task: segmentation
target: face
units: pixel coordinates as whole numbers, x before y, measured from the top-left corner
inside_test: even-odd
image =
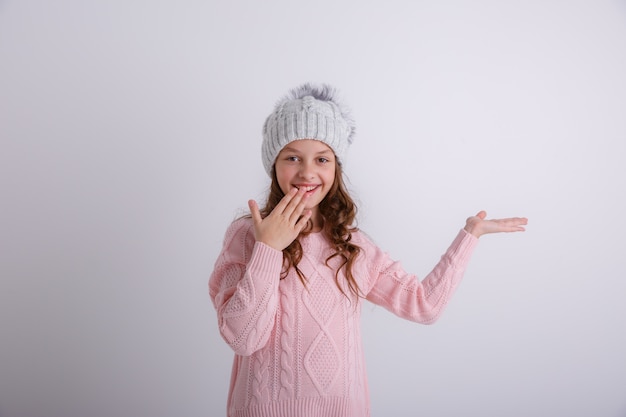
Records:
[[[335,155],[331,148],[322,142],[316,140],[305,139],[293,141],[285,146],[278,155],[275,163],[276,177],[281,190],[286,194],[294,187],[307,189],[308,198],[306,208],[313,210],[313,218],[316,219],[317,207],[327,194],[333,185],[335,174]]]

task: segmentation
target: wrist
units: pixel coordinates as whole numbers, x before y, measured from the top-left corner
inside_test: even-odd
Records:
[[[257,242],[262,244],[266,246],[271,249],[278,251],[282,251],[282,250],[279,245],[278,246],[275,242],[264,240],[257,240]]]
[[[464,228],[464,229],[467,233],[471,234],[477,238],[479,238],[481,235],[480,231],[478,229],[475,224],[466,224],[466,225]]]

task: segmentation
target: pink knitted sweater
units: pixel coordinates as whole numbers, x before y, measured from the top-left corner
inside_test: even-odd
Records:
[[[360,301],[352,296],[348,298],[338,290],[334,276],[339,259],[333,258],[326,266],[326,260],[332,252],[328,242],[321,233],[313,233],[300,238],[304,253],[299,268],[308,279],[306,289],[293,270],[281,281],[282,252],[254,240],[252,220],[239,218],[226,231],[223,247],[209,281],[209,293],[217,312],[219,327],[222,336],[235,352],[226,413],[231,417],[369,417],[369,396],[360,329]],[[385,308],[403,318],[425,324],[433,323],[440,315],[460,281],[478,239],[462,229],[435,268],[421,281],[406,272],[361,232],[352,233],[352,241],[363,249],[352,270],[359,286],[368,300]],[[344,276],[340,273],[340,284]]]

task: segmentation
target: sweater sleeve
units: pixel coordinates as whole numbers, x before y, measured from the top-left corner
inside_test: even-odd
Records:
[[[399,262],[394,261],[371,242],[366,248],[369,277],[368,288],[366,298],[376,304],[382,306],[398,316],[412,321],[424,324],[432,324],[439,318],[461,280],[474,249],[478,242],[477,238],[462,229],[431,272],[421,281],[415,276],[404,271]]]
[[[262,348],[268,341],[273,327],[278,305],[278,288],[283,259],[282,252],[255,241],[251,222],[246,219],[241,219],[234,222],[226,232],[222,249],[209,280],[209,294],[217,313],[219,330],[223,338],[237,354],[247,356]]]

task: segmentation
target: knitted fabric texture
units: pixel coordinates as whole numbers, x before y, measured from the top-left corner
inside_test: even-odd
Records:
[[[295,140],[304,139],[315,139],[327,144],[334,152],[340,163],[344,160],[348,147],[352,143],[355,130],[355,124],[350,114],[349,108],[338,99],[336,89],[328,84],[315,85],[310,83],[306,83],[292,90],[276,104],[274,110],[267,118],[263,127],[262,160],[266,172],[270,175],[276,158],[284,146]]]
[[[368,387],[360,329],[360,310],[363,300],[348,298],[338,289],[334,274],[341,261],[333,257],[326,266],[326,260],[332,252],[331,246],[322,233],[313,233],[299,238],[305,254],[298,266],[307,278],[307,288],[302,284],[293,270],[281,281],[282,252],[254,240],[252,219],[244,218],[234,222],[227,231],[223,247],[209,281],[209,293],[217,312],[219,330],[222,336],[235,353],[226,413],[230,417],[366,417],[370,415]],[[421,281],[405,271],[361,232],[352,233],[352,241],[363,249],[352,268],[359,285],[369,301],[382,306],[401,318],[425,324],[433,323],[441,314],[459,284],[478,239],[462,229],[433,270]],[[346,294],[351,294],[345,283],[345,276],[341,270],[338,278]]]

